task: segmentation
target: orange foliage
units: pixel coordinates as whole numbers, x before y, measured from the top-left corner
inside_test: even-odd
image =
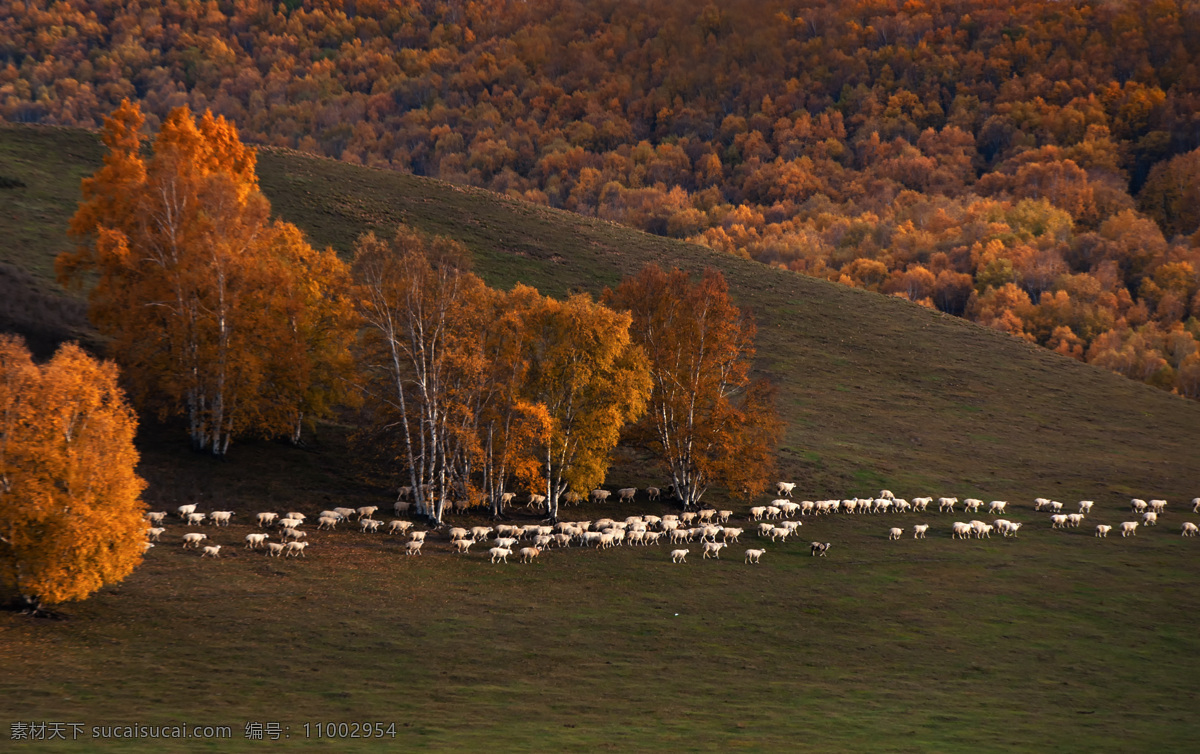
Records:
[[[120,581],[141,562],[145,540],[144,505],[139,497],[146,484],[135,473],[139,455],[132,444],[138,423],[118,384],[117,368],[111,362],[97,362],[72,343],[61,347],[48,364],[35,365],[20,338],[0,335],[0,505],[0,585],[22,597],[31,608],[85,598],[103,586]]]

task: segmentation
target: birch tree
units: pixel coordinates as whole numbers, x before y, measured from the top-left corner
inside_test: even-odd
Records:
[[[193,448],[224,456],[234,435],[296,436],[305,413],[321,412],[339,381],[329,374],[345,368],[351,309],[336,294],[347,286],[347,270],[332,251],[314,252],[294,226],[270,219],[270,204],[258,189],[255,152],[241,143],[232,124],[207,112],[197,121],[186,108],[176,108],[164,121],[147,160],[141,152],[143,118],[137,107],[126,101],[107,119],[103,139],[108,149],[102,169],[82,182],[83,198],[69,229],[79,243],[76,251],[60,255],[57,265],[61,282],[82,286],[89,272],[99,273],[89,296],[91,319],[107,340],[111,355],[125,367],[136,402],[163,415],[184,414]]]
[[[607,304],[630,314],[632,339],[646,352],[653,387],[648,410],[637,432],[660,458],[684,507],[695,508],[711,484],[721,484],[736,494],[748,497],[766,488],[781,427],[773,405],[773,390],[767,382],[750,379],[756,329],[752,321],[733,303],[723,276],[717,270],[707,269],[699,281],[692,283],[687,274],[677,269],[668,273],[653,264],[605,295]]]

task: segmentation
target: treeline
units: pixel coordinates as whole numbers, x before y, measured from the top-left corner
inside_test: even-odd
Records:
[[[144,148],[143,115],[127,100],[105,121],[105,165],[82,183],[83,198],[69,228],[79,247],[56,260],[61,281],[72,286],[91,281],[88,311],[140,408],[183,417],[194,449],[224,457],[236,436],[289,437],[298,442],[305,425],[341,406],[360,410],[359,441],[389,481],[416,491],[417,511],[439,522],[449,504],[486,504],[497,517],[517,489],[539,496],[548,516],[556,519],[559,505],[602,484],[622,432],[655,455],[684,506],[694,506],[712,483],[748,497],[765,487],[779,433],[770,387],[749,377],[755,328],[732,302],[720,273],[711,272],[694,285],[685,274],[649,268],[597,301],[582,293],[559,302],[520,284],[509,292],[492,289],[471,272],[468,250],[450,239],[429,239],[403,226],[389,242],[370,234],[358,239],[350,265],[332,253],[313,250],[295,226],[275,219],[257,183],[255,151],[244,146],[231,122],[206,112],[197,120],[182,106],[168,114],[148,150]]]
[[[440,2],[144,2],[66,0],[7,4],[0,11],[0,112],[7,120],[96,125],[125,96],[140,101],[153,127],[181,103],[227,116],[252,142],[281,145],[474,185],[700,243],[793,270],[908,297],[1195,398],[1200,250],[1200,13],[1183,0],[1091,2],[968,0],[953,2],[727,0],[703,5],[675,0]]]

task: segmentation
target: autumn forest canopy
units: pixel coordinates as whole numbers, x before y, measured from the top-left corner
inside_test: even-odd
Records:
[[[248,142],[277,145],[459,182],[696,242],[788,269],[911,299],[1191,397],[1200,396],[1200,284],[1200,8],[1188,2],[816,2],[812,0],[695,3],[665,0],[490,2],[70,2],[10,3],[0,9],[0,115],[11,121],[96,126],[126,97],[139,102],[153,129],[179,104],[225,116]]]

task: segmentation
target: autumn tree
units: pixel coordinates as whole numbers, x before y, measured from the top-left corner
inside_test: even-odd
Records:
[[[146,483],[134,472],[139,457],[133,443],[137,422],[118,384],[117,368],[113,363],[96,361],[72,343],[61,347],[48,364],[36,365],[19,337],[0,335],[0,586],[17,594],[30,609],[84,598],[104,586],[122,580],[141,562],[145,540],[144,507],[140,497]]]
[[[463,374],[463,369],[482,371],[482,363],[467,364],[461,354],[481,350],[479,328],[470,326],[471,314],[486,305],[483,282],[466,269],[468,252],[456,243],[441,238],[430,242],[412,229],[401,227],[389,244],[369,233],[358,241],[352,266],[358,312],[366,326],[361,334],[361,362],[367,376],[365,388],[369,405],[377,412],[376,424],[392,429],[386,436],[397,438],[395,456],[409,485],[416,493],[418,512],[440,522],[456,482],[455,460],[472,451],[458,446],[470,439],[471,418],[462,415],[472,410],[470,394],[479,379],[478,374]]]
[[[631,338],[629,313],[615,311],[580,292],[562,302],[546,297],[532,317],[529,374],[524,394],[529,401],[543,404],[550,420],[550,432],[538,442],[547,499],[547,516],[556,520],[561,496],[569,489],[587,491],[603,483],[623,426],[643,416],[651,393],[649,367],[643,351]]]
[[[756,329],[753,323],[733,302],[722,274],[710,268],[694,284],[685,272],[675,269],[668,273],[653,264],[605,295],[605,301],[615,308],[631,313],[633,339],[647,354],[653,386],[649,409],[638,427],[667,470],[685,508],[694,508],[711,484],[720,484],[735,494],[748,497],[764,490],[773,464],[773,452],[782,428],[774,408],[771,386],[765,380],[753,380],[750,375]]]
[[[90,271],[98,275],[89,297],[91,318],[108,341],[111,355],[125,367],[137,401],[166,415],[185,414],[193,448],[224,456],[234,435],[297,436],[304,418],[321,414],[342,391],[351,309],[344,295],[348,271],[331,250],[315,252],[292,224],[270,220],[270,205],[257,186],[255,152],[242,144],[233,125],[207,112],[197,122],[186,108],[174,109],[161,127],[148,160],[141,152],[143,118],[137,106],[125,101],[106,121],[104,167],[82,182],[83,199],[69,227],[80,246],[59,256],[58,270],[61,281],[81,285]]]

